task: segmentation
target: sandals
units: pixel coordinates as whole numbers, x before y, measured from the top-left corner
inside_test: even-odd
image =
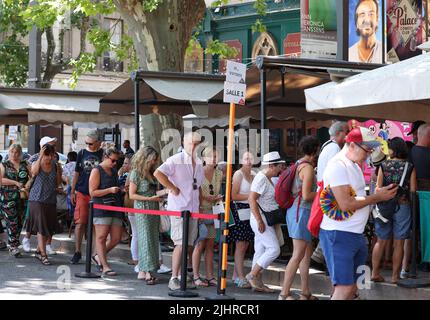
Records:
[[[51,265],[50,261],[48,260],[48,256],[46,255],[42,256],[41,254],[41,258],[40,260],[43,265],[48,266],[46,265]]]
[[[385,280],[381,275],[378,275],[378,276],[370,278],[372,279],[370,280],[377,283],[378,282],[385,282]]]
[[[148,278],[145,279],[146,285],[154,285],[158,283],[158,279],[155,277],[151,275],[151,276],[152,277]]]
[[[91,260],[95,265],[99,272],[102,272],[102,265],[100,265],[98,261],[94,258],[98,255],[97,254],[93,256],[92,255]]]
[[[293,295],[290,293],[286,295],[283,295],[279,294],[278,299],[279,300],[297,300],[294,295]]]
[[[193,278],[193,280],[194,284],[198,287],[209,287],[210,283],[209,285],[208,281],[200,277],[196,277],[198,278]]]
[[[275,291],[275,290],[270,288],[267,286],[263,284],[262,286],[258,287],[254,287],[251,289],[255,292],[266,293],[274,293]]]
[[[307,295],[306,295],[302,293],[298,295],[300,296],[299,300],[320,300],[315,296],[314,296],[310,293]]]
[[[108,270],[102,272],[103,277],[104,276],[117,276],[117,273],[111,269]]]
[[[35,258],[41,261],[42,260],[42,256],[40,251],[36,251],[34,257],[35,255]]]
[[[210,286],[217,286],[218,284],[217,280],[214,278],[210,278],[212,279],[206,279],[206,281],[209,287]]]

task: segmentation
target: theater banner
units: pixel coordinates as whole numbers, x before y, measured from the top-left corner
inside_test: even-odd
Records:
[[[301,0],[301,57],[305,58],[326,59],[336,59],[337,47],[337,25],[336,4],[336,0]]]
[[[417,46],[423,43],[423,36],[425,33],[425,19],[423,16],[423,4],[422,0],[386,0],[387,37],[387,60],[392,63],[407,59],[422,53],[421,50],[417,49]]]

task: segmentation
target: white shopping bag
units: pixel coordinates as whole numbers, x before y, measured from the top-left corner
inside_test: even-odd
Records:
[[[213,214],[220,214],[225,212],[225,210],[224,205],[222,201],[220,201],[216,203],[217,204],[213,206],[212,209]],[[215,221],[214,219],[214,225],[216,229],[220,228],[220,220],[216,219]]]

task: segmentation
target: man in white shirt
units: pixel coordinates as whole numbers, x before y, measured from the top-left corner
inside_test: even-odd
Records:
[[[167,205],[167,210],[172,211],[189,211],[193,213],[199,212],[200,199],[199,201],[200,187],[204,180],[204,174],[202,162],[196,155],[196,150],[201,141],[201,136],[194,131],[184,135],[184,148],[181,152],[176,154],[169,158],[155,171],[154,176],[163,186],[169,190]],[[169,282],[169,289],[173,291],[181,289],[179,279],[182,248],[182,229],[183,227],[182,218],[178,217],[171,217],[171,237],[175,246],[172,257],[172,277]],[[190,219],[188,245],[191,250],[197,236],[198,226],[196,219]]]
[[[378,202],[386,201],[394,197],[398,188],[394,185],[387,186],[376,190],[375,194],[366,197],[364,176],[360,166],[380,144],[367,128],[356,127],[346,137],[347,153],[340,153],[328,164],[323,176],[324,188],[330,187],[335,200],[329,200],[330,196],[325,198],[323,191],[321,198],[327,199],[327,206],[321,206],[324,213],[319,236],[321,246],[323,250],[331,280],[334,287],[333,300],[345,300],[352,299],[357,291],[356,282],[359,276],[359,267],[365,265],[368,251],[363,232],[369,216],[370,210],[369,206]]]
[[[327,141],[322,145],[319,157],[318,156],[317,173],[317,181],[322,181],[324,171],[328,163],[332,159],[340,152],[344,145],[345,141],[346,134],[348,133],[348,124],[344,122],[337,121],[331,125],[329,129],[330,140]],[[311,258],[313,262],[315,262],[321,266],[325,264],[324,258],[320,244],[318,244]]]

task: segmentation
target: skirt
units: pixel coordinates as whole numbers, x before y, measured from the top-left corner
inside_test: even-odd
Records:
[[[52,236],[60,231],[60,227],[58,223],[57,217],[56,204],[50,204],[30,201],[29,203],[29,209],[30,213],[29,218],[27,225],[26,231],[32,233],[30,234],[35,235],[38,233],[46,237]]]

